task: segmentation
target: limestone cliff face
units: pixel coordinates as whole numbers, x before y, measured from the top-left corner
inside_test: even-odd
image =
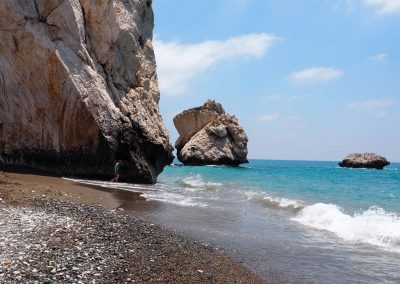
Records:
[[[169,143],[168,135],[159,112],[159,94],[154,53],[152,45],[153,14],[150,0],[5,0],[1,0],[0,8],[0,162],[4,164],[20,164],[65,174],[96,176],[108,178],[113,174],[113,161],[117,159],[125,160],[124,175],[126,180],[153,184],[165,165],[172,162],[172,147]]]
[[[236,117],[225,113],[223,107],[218,103],[209,99],[203,106],[186,110],[174,117],[174,123],[180,135],[175,145],[178,153],[178,159],[183,163],[189,165],[206,165],[210,164],[221,165],[229,165],[236,166],[243,163],[247,163],[247,145],[248,139],[242,127],[240,126]]]

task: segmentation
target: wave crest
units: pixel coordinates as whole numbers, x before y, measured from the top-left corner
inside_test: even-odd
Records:
[[[267,195],[266,193],[254,191],[247,191],[243,193],[247,196],[248,200],[252,200],[261,203],[267,207],[268,207],[293,210],[299,210],[304,207],[304,202],[298,200],[286,198]]]
[[[353,215],[353,216],[345,214],[336,204],[330,204],[319,203],[305,207],[301,210],[297,216],[291,219],[305,225],[315,228],[325,230],[335,233],[338,237],[350,242],[359,243],[365,243],[380,247],[392,252],[396,252],[400,253],[400,217],[394,213],[387,212],[383,209],[378,207],[372,207],[365,211]]]
[[[303,203],[301,201],[289,199],[287,198],[273,197],[267,196],[263,198],[263,201],[268,204],[274,205],[281,208],[285,208],[299,210],[304,207]]]
[[[199,175],[187,177],[182,180],[182,182],[185,187],[190,187],[188,188],[203,190],[201,189],[206,189],[210,190],[223,185],[222,183],[212,182],[207,182],[203,181],[202,176],[198,174]]]

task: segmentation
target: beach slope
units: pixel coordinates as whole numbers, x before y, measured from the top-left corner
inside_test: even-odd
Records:
[[[111,195],[105,191],[82,187],[57,178],[38,176],[35,182],[30,175],[3,173],[0,176],[0,277],[6,283],[33,283],[37,280],[41,283],[73,283],[81,281],[83,283],[182,283],[265,283],[265,281],[249,270],[213,249],[181,236],[158,225],[149,223],[119,209],[110,209],[118,206],[118,202],[113,204]]]

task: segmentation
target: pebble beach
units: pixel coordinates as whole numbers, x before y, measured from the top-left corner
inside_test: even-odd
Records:
[[[83,187],[77,187],[58,178],[46,177],[37,177],[0,172],[0,283],[265,283],[265,281],[249,270],[211,247],[175,233],[156,224],[150,223],[124,211],[117,203],[112,203],[109,193]]]

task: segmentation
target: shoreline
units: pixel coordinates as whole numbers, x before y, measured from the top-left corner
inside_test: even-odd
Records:
[[[158,225],[147,222],[134,214],[134,210],[157,210],[158,202],[147,201],[138,193],[78,184],[58,177],[16,173],[0,172],[0,214],[5,222],[0,223],[0,246],[4,246],[0,257],[0,277],[11,283],[23,281],[28,283],[37,281],[51,283],[61,281],[70,282],[83,281],[127,283],[131,282],[214,283],[267,283],[261,277],[230,258],[211,248],[200,244],[190,238],[179,235]],[[20,249],[28,242],[47,244],[39,248]],[[133,214],[127,214],[122,208],[134,208]],[[49,260],[48,264],[43,263],[43,257]],[[17,237],[12,238],[9,232],[13,232]],[[27,224],[20,221],[28,218]],[[64,254],[70,255],[65,261]]]

